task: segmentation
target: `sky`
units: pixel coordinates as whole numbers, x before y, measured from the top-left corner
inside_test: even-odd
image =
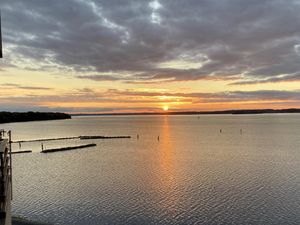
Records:
[[[168,107],[170,111],[196,111],[265,108],[300,108],[300,0],[146,0],[10,0],[1,2],[3,53],[4,58],[0,60],[0,111],[51,111],[75,113],[159,112]]]

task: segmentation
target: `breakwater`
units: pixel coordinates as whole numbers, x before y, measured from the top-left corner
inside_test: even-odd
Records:
[[[74,136],[72,137],[67,137],[53,138],[41,139],[23,140],[14,141],[11,143],[18,143],[35,142],[41,142],[52,141],[61,140],[78,139],[82,139],[80,140],[89,139],[120,139],[131,138],[131,136]]]
[[[55,138],[39,139],[25,140],[13,141],[13,143],[18,143],[33,142],[44,142],[49,141],[62,140],[75,139],[79,139],[79,136],[75,136],[77,137],[67,137]]]
[[[32,153],[32,150],[26,150],[22,151],[16,151],[10,153],[12,154],[21,154],[28,153]]]
[[[124,139],[131,138],[131,136],[80,136],[78,137],[82,140],[87,139]]]
[[[97,146],[96,144],[92,143],[93,144],[80,145],[76,146],[64,147],[60,148],[46,149],[42,150],[41,153],[49,153],[56,152],[65,151],[79,149],[92,147]]]

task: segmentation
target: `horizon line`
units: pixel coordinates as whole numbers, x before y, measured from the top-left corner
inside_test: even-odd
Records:
[[[193,115],[224,114],[257,114],[278,113],[300,113],[300,108],[287,108],[285,109],[234,109],[228,110],[208,111],[176,111],[156,112],[138,112],[110,113],[67,113],[73,116],[91,116],[95,115],[104,116],[108,116],[129,115]]]

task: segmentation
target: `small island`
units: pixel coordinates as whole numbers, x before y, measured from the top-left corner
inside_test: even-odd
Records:
[[[0,113],[0,124],[3,123],[20,122],[37,121],[52,120],[71,119],[71,116],[67,114],[63,113],[53,112],[7,112],[3,111],[1,112]]]

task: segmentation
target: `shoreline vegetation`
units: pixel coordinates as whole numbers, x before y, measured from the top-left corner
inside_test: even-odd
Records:
[[[233,110],[213,111],[193,111],[173,112],[154,112],[134,113],[95,113],[91,114],[85,113],[71,114],[71,116],[119,116],[125,115],[123,116],[130,115],[205,115],[226,114],[230,114],[234,115],[243,114],[265,114],[286,113],[300,113],[300,109],[294,108],[290,108],[288,109],[249,109]]]
[[[0,124],[5,123],[20,122],[39,121],[52,120],[71,119],[71,116],[65,113],[51,112],[9,112],[4,111],[0,112]]]

